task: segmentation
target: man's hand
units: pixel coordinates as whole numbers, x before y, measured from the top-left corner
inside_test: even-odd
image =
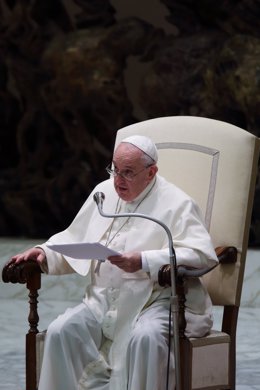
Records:
[[[23,261],[32,260],[33,260],[39,263],[40,264],[42,264],[46,258],[45,252],[40,248],[34,248],[36,247],[29,249],[26,251],[22,253],[20,253],[16,255],[11,258],[11,262],[17,263],[17,264]]]
[[[131,252],[116,256],[109,256],[108,259],[111,263],[111,264],[115,265],[126,272],[132,273],[142,269],[142,265],[141,254],[140,252]]]

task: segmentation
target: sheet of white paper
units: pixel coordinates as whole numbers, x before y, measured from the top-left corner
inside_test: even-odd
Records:
[[[120,255],[120,253],[113,250],[99,243],[83,243],[61,244],[55,244],[47,243],[48,248],[60,253],[68,256],[75,259],[86,260],[96,259],[105,261],[108,256],[115,255]]]

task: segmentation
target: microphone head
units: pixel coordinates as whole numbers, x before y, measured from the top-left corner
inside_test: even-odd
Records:
[[[103,201],[105,198],[105,196],[103,192],[96,192],[93,196],[94,201],[98,204],[96,205],[98,205],[103,202]]]

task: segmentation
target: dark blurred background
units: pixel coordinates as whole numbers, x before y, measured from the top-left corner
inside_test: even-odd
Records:
[[[106,177],[104,168],[111,160],[116,131],[122,127],[135,122],[159,116],[174,115],[189,115],[202,116],[230,122],[260,137],[260,0],[128,0],[0,0],[0,236],[46,237],[66,227],[72,220],[94,185]],[[260,193],[258,180],[256,191],[250,237],[250,246],[260,246]]]

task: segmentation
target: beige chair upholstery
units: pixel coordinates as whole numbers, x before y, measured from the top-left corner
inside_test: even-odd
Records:
[[[259,139],[247,132],[228,123],[200,117],[177,116],[152,119],[128,126],[117,132],[116,145],[125,137],[136,134],[146,135],[153,139],[159,150],[159,173],[176,184],[195,199],[202,210],[215,247],[232,246],[238,248],[238,257],[235,263],[221,265],[203,277],[214,304],[224,306],[222,330],[214,330],[206,337],[198,339],[183,339],[181,345],[182,389],[235,389],[235,342],[236,324],[241,294],[255,182],[259,149]],[[36,263],[15,266],[6,266],[3,272],[3,281],[25,283],[30,291],[30,312],[29,319],[30,327],[26,340],[26,390],[35,390],[37,386],[42,352],[44,345],[44,335],[38,333],[37,297],[40,286],[40,269],[35,270]]]
[[[126,127],[120,130],[117,135],[116,143],[128,136],[138,134],[149,136],[156,143],[159,150],[159,173],[176,184],[196,200],[204,214],[207,227],[211,235],[215,247],[226,246],[235,246],[238,251],[237,261],[231,264],[221,265],[203,277],[214,304],[223,306],[224,314],[222,328],[225,332],[213,330],[206,338],[186,340],[185,348],[181,348],[181,358],[183,374],[183,389],[204,389],[235,388],[235,339],[236,323],[240,302],[246,255],[250,222],[259,152],[259,139],[250,133],[228,123],[200,117],[177,116],[152,119]]]

